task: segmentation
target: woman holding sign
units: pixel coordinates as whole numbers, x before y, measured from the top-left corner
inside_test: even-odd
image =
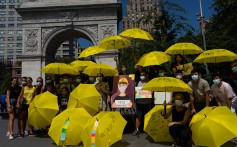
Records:
[[[150,111],[151,107],[151,100],[152,96],[151,93],[147,95],[150,95],[150,98],[149,96],[144,98],[145,97],[140,97],[138,93],[144,93],[144,91],[139,91],[147,82],[147,76],[145,72],[142,72],[140,75],[140,80],[136,88],[136,105],[137,111],[136,124],[136,128],[133,134],[133,136],[135,136],[139,137],[140,132],[139,129],[141,123],[141,119],[145,117],[143,116],[148,112]]]

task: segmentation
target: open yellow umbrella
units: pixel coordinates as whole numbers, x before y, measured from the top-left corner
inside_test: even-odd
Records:
[[[100,46],[92,46],[87,48],[81,52],[79,57],[77,58],[81,58],[86,57],[100,53],[106,50],[103,48],[98,47]]]
[[[155,78],[150,81],[144,86],[143,87],[142,89],[145,90],[152,91],[169,92],[182,92],[191,91],[192,89],[184,82],[183,81],[176,78],[170,77],[157,77],[159,78]]]
[[[177,54],[185,55],[192,54],[198,54],[204,51],[199,47],[196,45],[192,43],[182,42],[184,43],[177,43],[169,47],[165,52],[172,55]]]
[[[54,95],[49,92],[45,92],[41,94],[36,96],[30,104],[29,106],[28,113],[28,121],[34,128],[39,129],[40,129],[51,124],[52,120],[58,112],[59,111],[58,102],[57,96]]]
[[[139,39],[150,40],[154,40],[152,36],[147,32],[143,30],[136,28],[131,28],[133,29],[128,29],[124,31],[119,34],[120,36],[134,38]]]
[[[101,73],[105,76],[114,76],[119,73],[118,72],[117,70],[116,70],[111,66],[107,64],[102,64],[102,63],[100,64],[95,64],[88,67],[83,71],[83,73],[88,75],[91,76],[96,76],[100,73]]]
[[[101,112],[89,120],[85,127],[85,128],[82,134],[81,133],[81,137],[84,147],[108,147],[115,143],[116,142],[122,139],[122,137],[123,131],[127,122],[124,119],[119,112],[107,112],[103,111],[105,112]]]
[[[53,139],[57,146],[72,145],[78,145],[81,141],[81,137],[80,137],[83,130],[89,119],[92,118],[91,116],[85,109],[81,108],[70,108],[68,109],[67,109],[55,117],[53,120],[49,130],[48,135]]]
[[[89,113],[92,115],[93,115],[98,112],[100,98],[101,96],[99,92],[96,89],[94,85],[95,84],[81,84],[78,86],[71,92],[69,97],[68,108],[84,108]]]
[[[102,48],[107,49],[105,50],[120,49],[125,48],[129,46],[132,43],[129,40],[120,36],[111,36],[106,38],[105,38],[100,42],[99,47]]]
[[[69,65],[76,69],[78,71],[82,71],[87,67],[95,64],[97,64],[91,61],[83,61],[78,60],[71,62]]]
[[[217,147],[221,146],[221,145],[230,140],[236,137],[237,137],[237,119],[236,115],[229,110],[226,106],[221,106],[217,107],[207,107],[202,110],[193,116],[192,121],[191,119],[190,125],[192,132],[192,139],[195,144],[196,145],[200,146]]]
[[[162,105],[157,105],[145,115],[144,126],[144,130],[148,135],[152,137],[152,139],[156,142],[172,142],[173,140],[169,133],[168,123],[173,121],[171,115],[168,119],[164,119],[164,118],[161,114],[163,110],[164,106]],[[171,111],[171,105],[168,105],[167,107],[167,111]]]
[[[80,73],[77,71],[72,67],[64,63],[51,63],[47,65],[41,69],[41,71],[46,73],[53,74],[69,74],[76,75]]]
[[[170,61],[170,56],[167,54],[163,52],[159,51],[154,51],[149,53],[148,53],[144,55],[141,57],[136,65],[139,65],[144,67],[146,66],[159,65],[164,63]]]
[[[211,49],[213,50],[209,50],[202,53],[192,62],[205,63],[212,63],[227,62],[231,62],[237,59],[237,55],[234,53],[228,50],[224,49]]]

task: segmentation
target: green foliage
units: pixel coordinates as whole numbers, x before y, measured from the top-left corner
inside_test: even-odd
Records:
[[[76,60],[74,58],[62,57],[56,57],[56,61],[54,62],[60,63],[64,63],[68,64]]]
[[[9,86],[10,86],[11,80],[12,77],[10,72],[6,72],[8,73],[4,74],[3,80],[1,81],[0,90],[0,94],[1,94],[6,91]]]

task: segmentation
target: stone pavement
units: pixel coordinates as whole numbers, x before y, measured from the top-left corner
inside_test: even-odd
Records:
[[[9,140],[8,137],[4,136],[6,135],[7,125],[8,120],[2,120],[0,117],[0,131],[1,129],[0,136],[0,147],[56,147],[56,146],[53,141],[50,137],[33,137],[27,136],[23,138],[16,138],[13,140]],[[151,138],[144,133],[142,133],[139,138],[130,134],[124,134],[123,136],[123,140],[118,142],[111,146],[114,147],[168,147],[172,145],[168,143],[161,144],[155,143],[154,143]],[[229,142],[222,146],[223,147],[237,147],[234,143]],[[15,128],[14,130],[15,134],[17,132],[17,128],[15,124]],[[83,145],[79,145],[79,147],[83,147]],[[16,125],[17,121],[17,119],[15,122]]]

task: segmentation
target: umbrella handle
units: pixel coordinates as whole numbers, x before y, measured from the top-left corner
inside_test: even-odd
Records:
[[[164,116],[166,115],[166,112],[167,104],[165,99],[164,104],[164,113],[163,115],[161,111],[161,115]]]

